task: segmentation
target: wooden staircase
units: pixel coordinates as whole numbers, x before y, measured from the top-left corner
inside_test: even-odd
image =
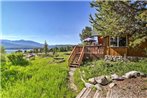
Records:
[[[83,58],[87,56],[88,55],[95,57],[96,58],[105,56],[104,55],[104,47],[102,46],[75,46],[70,55],[68,61],[68,65],[71,67],[79,67],[83,60]]]
[[[75,46],[72,52],[71,53],[71,54],[68,60],[68,65],[71,67],[79,67],[82,62],[84,56],[84,52],[85,46],[81,47],[77,46]]]

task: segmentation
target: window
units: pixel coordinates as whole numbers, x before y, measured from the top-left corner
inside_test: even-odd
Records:
[[[115,47],[113,46],[117,46],[117,37],[111,37],[110,42],[110,46]]]
[[[120,37],[119,40],[119,46],[126,46],[126,37]]]
[[[111,37],[110,40],[110,46],[112,47],[116,47],[127,46],[127,41],[126,37]]]

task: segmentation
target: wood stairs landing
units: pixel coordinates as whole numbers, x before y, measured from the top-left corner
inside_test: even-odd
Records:
[[[83,88],[81,92],[75,97],[78,98],[111,98],[110,95],[110,91],[106,92],[106,93],[105,95],[103,91],[95,90],[97,91],[93,90],[91,89],[93,88]]]

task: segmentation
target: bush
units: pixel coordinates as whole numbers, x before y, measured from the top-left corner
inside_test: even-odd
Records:
[[[30,63],[25,59],[24,58],[22,53],[13,53],[11,54],[10,54],[7,56],[10,62],[14,65],[28,65]]]
[[[0,56],[1,63],[5,63],[6,62],[5,55],[6,54],[1,54],[0,52],[0,54],[1,58]]]

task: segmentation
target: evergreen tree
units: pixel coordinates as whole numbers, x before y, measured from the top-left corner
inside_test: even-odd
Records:
[[[6,52],[5,53],[5,48],[2,46],[0,46],[0,52],[1,54],[5,54]]]
[[[81,35],[80,33],[80,38],[82,42],[85,38],[90,37],[91,37],[92,33],[92,29],[93,28],[89,27],[86,26],[82,31]]]
[[[129,35],[130,37],[130,41],[131,41],[130,45],[133,46],[137,45],[146,40],[147,40],[147,35],[146,26],[147,20],[146,16],[147,12],[145,5],[146,7],[146,2],[144,1],[133,1],[135,2],[127,1],[93,1],[92,3],[91,1],[91,6],[95,8],[97,11],[95,14],[95,18],[92,17],[92,15],[90,15],[90,22],[91,22],[93,26],[95,31],[96,31],[100,34],[104,36],[109,35],[116,36]]]
[[[48,49],[48,45],[46,41],[45,41],[44,45],[44,49],[45,55],[47,55]]]

